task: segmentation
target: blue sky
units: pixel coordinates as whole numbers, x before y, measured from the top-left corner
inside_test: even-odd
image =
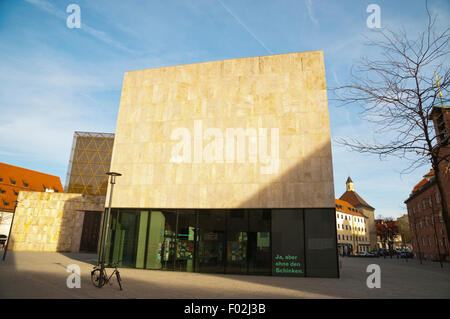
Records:
[[[364,45],[364,36],[373,37],[375,32],[366,26],[368,4],[374,3],[380,5],[382,27],[398,28],[403,27],[413,36],[426,25],[425,1],[399,1],[268,0],[156,0],[98,1],[0,0],[0,161],[59,176],[64,184],[74,131],[114,132],[124,71],[226,59],[304,51],[324,50],[327,86],[331,87],[348,82],[351,65],[361,56],[374,54],[372,49]],[[351,152],[333,143],[333,160],[336,198],[344,192],[346,178],[350,175],[355,183],[356,191],[370,204],[376,208],[376,215],[398,217],[405,213],[404,201],[413,187],[429,169],[424,167],[406,175],[399,174],[407,164],[397,159],[381,161],[377,157]],[[357,107],[338,107],[329,90],[329,108],[332,139],[348,136],[373,138],[373,130],[359,118]],[[450,19],[450,3],[445,0],[429,0],[430,12],[438,15],[438,26],[448,26]],[[81,8],[81,29],[71,29],[66,26],[66,7],[74,2]]]

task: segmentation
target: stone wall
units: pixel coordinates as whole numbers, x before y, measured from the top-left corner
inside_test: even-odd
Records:
[[[112,158],[111,170],[123,174],[116,179],[112,206],[127,208],[299,208],[334,208],[334,190],[329,123],[323,52],[315,51],[218,61],[127,72],[124,79]],[[228,129],[240,129],[256,132],[253,142],[248,134],[243,147],[244,158],[238,159],[239,146],[228,147],[231,138],[226,134]],[[269,172],[263,170],[269,163],[261,152],[273,156]],[[262,139],[263,133],[267,133],[266,150]],[[252,156],[250,146],[258,144]],[[189,147],[180,147],[181,142],[186,142]],[[235,156],[226,157],[234,152]],[[279,143],[271,143],[277,139]]]
[[[84,211],[104,211],[105,196],[96,196],[66,193],[51,193],[20,191],[18,199],[19,202],[17,206],[13,223],[11,235],[11,240],[9,244],[8,249],[19,251],[78,252],[80,243],[84,218]]]

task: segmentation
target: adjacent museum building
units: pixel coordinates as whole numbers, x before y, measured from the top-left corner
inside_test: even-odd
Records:
[[[125,73],[110,169],[123,175],[116,178],[111,204],[112,208],[106,253],[108,262],[120,261],[122,267],[196,272],[298,276],[338,277],[335,208],[329,122],[323,53],[316,51],[218,61],[129,72]]]

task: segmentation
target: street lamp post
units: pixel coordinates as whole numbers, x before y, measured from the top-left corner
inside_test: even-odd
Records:
[[[106,218],[106,226],[102,228],[105,230],[104,239],[102,250],[102,254],[101,265],[102,269],[104,269],[106,250],[107,241],[109,226],[109,219],[111,212],[111,205],[113,190],[115,182],[115,177],[117,176],[121,176],[121,174],[120,173],[112,172],[108,172],[106,173],[109,177],[110,175],[110,180],[111,188],[109,202],[108,210]]]
[[[13,225],[15,214],[18,202],[16,199],[15,204],[12,219],[10,227],[9,232],[7,239],[6,246],[4,247],[3,260],[4,262],[6,257],[8,247],[10,240],[11,233]]]

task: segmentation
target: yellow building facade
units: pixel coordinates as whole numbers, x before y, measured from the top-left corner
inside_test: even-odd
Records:
[[[335,199],[336,207],[336,223],[337,233],[338,251],[340,255],[350,255],[357,254],[361,252],[367,252],[371,251],[370,242],[370,236],[368,224],[368,218],[352,205],[349,203],[339,199]]]

